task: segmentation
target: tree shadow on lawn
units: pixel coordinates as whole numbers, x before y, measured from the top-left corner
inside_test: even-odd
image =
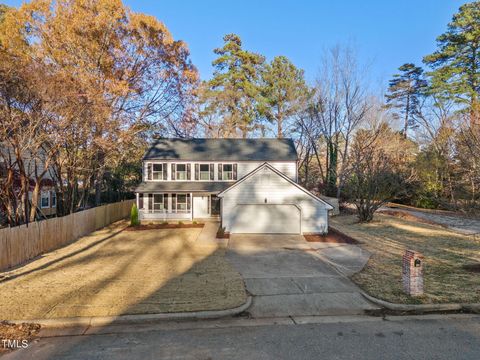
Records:
[[[10,319],[55,318],[91,316],[110,316],[134,314],[224,309],[240,306],[246,299],[242,277],[224,260],[224,250],[214,246],[200,246],[193,241],[197,237],[188,230],[159,230],[142,232],[143,238],[132,241],[132,232],[119,234],[108,244],[99,249],[91,249],[87,252],[66,257],[47,268],[28,274],[11,282],[0,284],[0,317]]]
[[[36,261],[43,259],[50,254],[57,251],[61,249],[65,249],[69,246],[75,245],[75,241],[63,247],[56,249],[51,252],[46,253],[38,256],[20,265],[14,267],[3,272],[7,274],[5,278],[0,278],[0,284],[37,271],[49,268],[53,265],[80,254],[97,246],[107,241],[117,235],[121,233],[124,229],[117,230],[116,228],[112,228],[108,229],[107,236],[104,237],[68,254],[47,262],[37,267],[24,271],[16,272],[12,275],[7,275],[10,273],[22,267],[28,266]]]
[[[230,266],[218,268],[217,264],[219,256],[223,256],[224,249],[216,249],[210,254],[164,283],[151,287],[147,295],[144,291],[147,279],[141,280],[126,287],[123,293],[118,295],[129,299],[128,303],[118,307],[113,298],[113,302],[107,306],[118,311],[117,315],[150,314],[165,312],[169,312],[209,310],[220,310],[237,307],[246,302],[246,294],[242,277]],[[120,340],[121,344],[117,342],[118,337],[114,336],[107,339],[108,343],[113,340],[114,344],[99,347],[95,338],[96,334],[103,334],[111,332],[111,325],[107,324],[101,327],[89,329],[88,334],[93,336],[78,336],[70,338],[68,342],[63,342],[57,346],[46,346],[39,348],[36,344],[30,348],[17,350],[22,359],[34,358],[39,359],[58,359],[75,357],[95,358],[100,355],[115,358],[119,355],[116,351],[120,349],[122,354],[128,358],[135,358],[135,346]],[[128,271],[121,268],[110,276],[100,279],[90,286],[89,291],[93,291],[92,296],[98,298],[102,297],[102,292]],[[136,265],[142,264],[141,256],[135,260]],[[78,307],[79,314],[87,314]],[[71,293],[64,296],[70,297],[76,294]],[[135,264],[121,264],[127,266],[135,266]],[[116,330],[123,325],[115,325]],[[36,347],[39,352],[34,351]],[[95,295],[94,291],[99,291]]]

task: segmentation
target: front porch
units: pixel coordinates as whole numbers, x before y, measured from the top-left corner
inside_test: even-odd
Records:
[[[156,192],[152,193],[137,193],[137,206],[139,210],[139,220],[163,221],[176,220],[187,220],[191,221],[195,219],[220,219],[220,200],[215,193],[173,193]]]

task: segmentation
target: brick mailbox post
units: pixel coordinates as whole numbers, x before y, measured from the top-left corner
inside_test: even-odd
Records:
[[[422,254],[418,252],[411,250],[406,250],[403,256],[403,262],[402,277],[404,290],[408,295],[413,296],[418,296],[423,295],[424,290],[423,275],[423,266],[424,258]]]

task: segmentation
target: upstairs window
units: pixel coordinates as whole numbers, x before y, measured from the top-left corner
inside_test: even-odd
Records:
[[[159,164],[156,163],[152,164],[152,174],[153,180],[162,180],[163,178],[163,164]]]
[[[202,180],[210,180],[210,165],[208,164],[200,164],[199,167],[199,179]]]
[[[233,165],[231,164],[223,164],[222,180],[233,180]]]
[[[167,180],[167,164],[165,163],[148,163],[147,166],[147,180]]]
[[[176,180],[187,180],[187,165],[185,164],[176,164]]]

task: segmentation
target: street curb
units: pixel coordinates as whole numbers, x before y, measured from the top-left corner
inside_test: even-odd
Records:
[[[368,300],[382,307],[392,311],[402,312],[423,313],[433,312],[452,311],[463,311],[475,313],[480,313],[480,304],[468,304],[454,303],[432,304],[403,304],[391,303],[374,297],[367,294],[363,291],[360,293]]]
[[[10,323],[20,324],[23,323],[35,323],[40,324],[42,329],[49,328],[89,327],[97,327],[109,325],[121,325],[150,324],[164,321],[185,320],[190,320],[213,319],[238,315],[248,309],[252,303],[252,297],[248,296],[244,304],[234,308],[223,310],[188,312],[132,315],[107,316],[103,317],[78,317],[50,319],[6,320]]]

